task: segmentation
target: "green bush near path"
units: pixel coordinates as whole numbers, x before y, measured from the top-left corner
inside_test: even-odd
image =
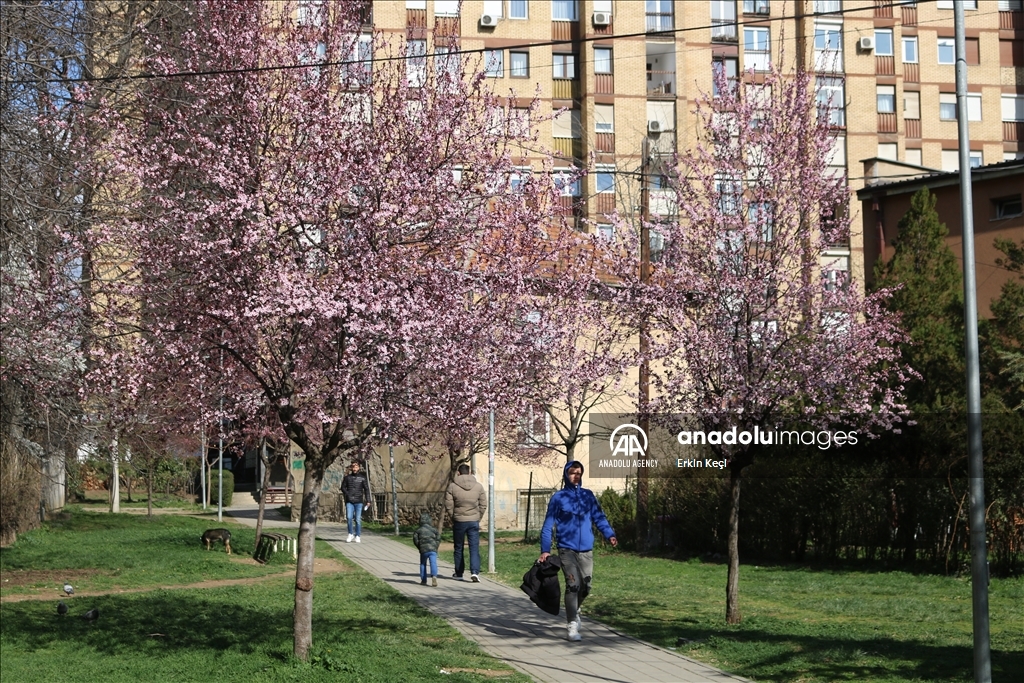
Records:
[[[317,575],[313,622],[314,646],[309,663],[292,658],[293,575],[259,577],[288,571],[288,564],[264,567],[241,563],[223,553],[202,550],[197,536],[211,523],[185,517],[94,514],[77,512],[20,537],[15,545],[0,552],[0,566],[5,578],[22,571],[63,572],[78,576],[78,594],[64,599],[72,611],[64,618],[56,615],[57,594],[46,600],[34,599],[0,603],[0,680],[27,683],[68,680],[103,683],[182,681],[223,682],[330,681],[454,681],[465,683],[492,680],[524,683],[530,679],[487,655],[442,620],[347,561],[325,543],[317,542],[317,557],[336,559],[345,570]],[[194,589],[161,590],[155,587],[188,584],[198,576],[202,580],[251,577],[254,583]],[[110,576],[88,572],[107,572],[118,566],[117,586],[153,590],[93,596],[80,594],[103,589]],[[243,544],[252,544],[253,530],[226,524]],[[79,617],[92,607],[100,610],[99,620],[90,624]],[[5,587],[3,596],[17,592]]]
[[[587,619],[598,620],[614,629],[755,681],[830,683],[837,681],[866,681],[890,683],[973,680],[971,589],[969,579],[908,573],[810,569],[795,565],[767,566],[743,565],[740,574],[742,623],[734,627],[724,624],[726,564],[644,557],[606,547],[595,550],[594,591],[584,604],[584,639]],[[1019,683],[1024,667],[1024,579],[993,579],[990,589],[990,608],[993,678],[996,683]],[[539,555],[539,543],[502,542],[495,545],[496,580],[518,589],[523,575]],[[482,566],[487,568],[487,536],[481,538]],[[451,561],[451,554],[442,552],[440,560]],[[396,540],[412,545],[408,535]]]

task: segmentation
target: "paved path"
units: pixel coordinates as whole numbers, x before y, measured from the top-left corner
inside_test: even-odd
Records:
[[[419,582],[419,556],[415,549],[386,537],[363,532],[362,543],[345,543],[346,525],[320,523],[317,529],[317,537],[326,541],[356,563],[400,592],[413,598],[430,611],[446,619],[466,637],[476,642],[486,651],[539,681],[558,683],[578,682],[623,683],[737,683],[744,680],[669,651],[621,634],[583,615],[582,642],[566,641],[564,616],[554,617],[542,612],[520,591],[481,577],[481,583],[460,582],[452,578],[453,564],[439,560],[439,587],[421,586]],[[254,523],[255,511],[247,507],[228,512],[240,521]],[[289,522],[269,522],[268,526],[298,526]]]

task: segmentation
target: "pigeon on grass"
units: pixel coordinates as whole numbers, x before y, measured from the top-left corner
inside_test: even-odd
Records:
[[[57,606],[57,611],[58,615],[62,617],[66,615],[69,610],[68,606],[62,601],[60,601]]]
[[[84,620],[91,623],[96,621],[99,616],[99,612],[97,608],[93,608],[84,614],[82,617]]]
[[[71,584],[66,582],[63,587],[63,590],[66,595],[70,596],[74,594],[74,589]]]

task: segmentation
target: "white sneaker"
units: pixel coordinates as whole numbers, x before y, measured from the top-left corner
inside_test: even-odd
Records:
[[[479,583],[479,576],[476,574],[471,574],[471,582],[475,583]]]
[[[355,542],[357,543],[361,543],[361,540],[359,536],[355,536]]]
[[[582,639],[579,630],[578,622],[574,621],[568,623],[567,628],[567,639],[570,641],[581,641]]]
[[[346,541],[346,543],[351,543],[355,537],[353,534],[348,534]]]

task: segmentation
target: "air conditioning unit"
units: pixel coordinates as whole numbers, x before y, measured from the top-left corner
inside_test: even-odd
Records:
[[[648,121],[648,133],[659,133],[663,130],[661,122],[656,120]]]
[[[593,12],[593,26],[608,26],[611,22],[611,14],[607,12]]]
[[[480,17],[480,26],[485,27],[496,27],[500,18],[497,15],[485,14]]]
[[[875,42],[874,37],[864,36],[859,39],[859,48],[864,51],[873,51],[875,48]]]

